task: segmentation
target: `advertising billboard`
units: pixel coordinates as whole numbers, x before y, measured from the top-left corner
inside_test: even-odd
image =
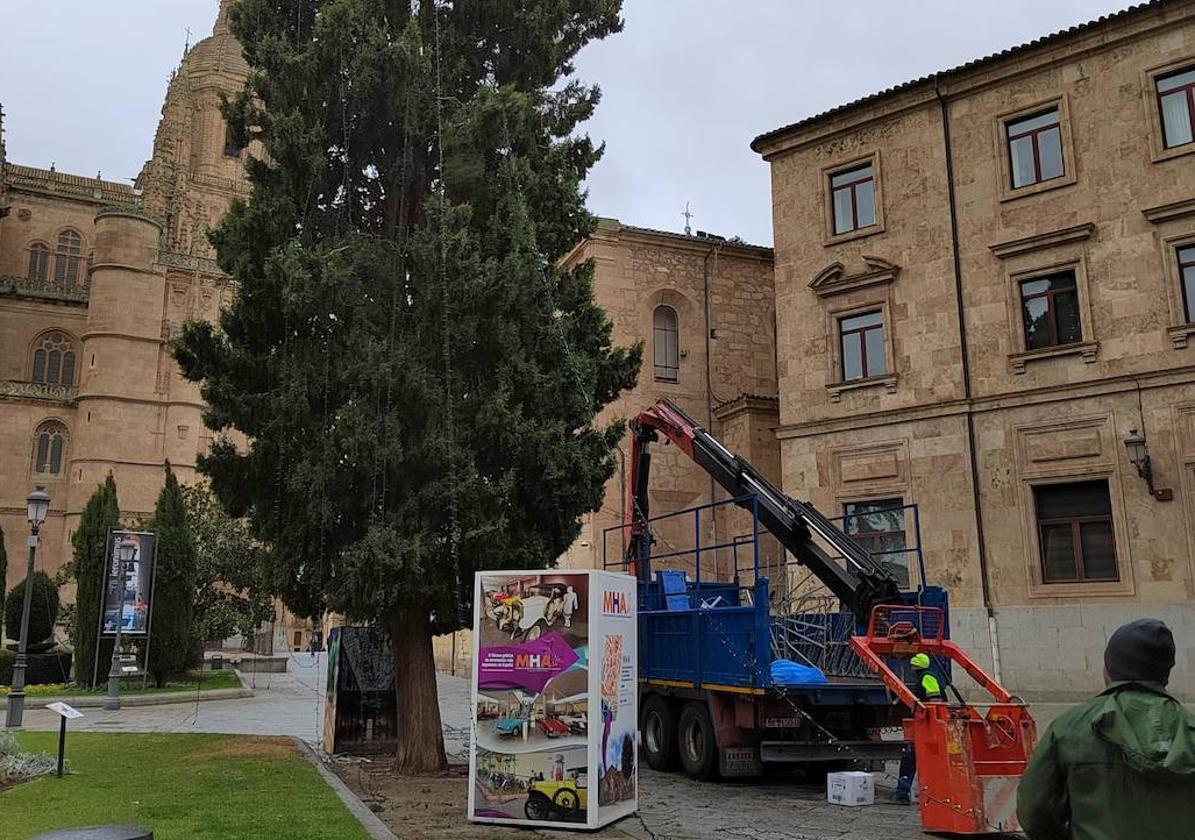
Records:
[[[637,809],[637,645],[634,579],[624,575],[593,571],[481,572],[476,575],[473,686],[473,731],[470,767],[469,817],[474,821],[544,827],[601,827]]]
[[[152,598],[156,543],[156,536],[151,533],[120,531],[110,531],[107,547],[101,618],[101,631],[104,636],[115,636],[118,624],[122,635],[143,636],[149,633],[150,602]],[[125,562],[122,575],[118,546],[126,539],[136,544],[131,561]]]
[[[323,749],[330,755],[346,754],[359,755],[394,754],[397,746],[397,706],[395,688],[395,672],[390,644],[384,633],[373,627],[339,626],[329,632],[328,663],[325,703]]]

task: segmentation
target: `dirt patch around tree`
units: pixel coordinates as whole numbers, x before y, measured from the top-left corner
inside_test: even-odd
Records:
[[[467,766],[455,765],[444,776],[400,777],[390,772],[388,759],[355,759],[337,758],[330,767],[398,838],[420,838],[426,840],[525,840],[529,838],[576,838],[576,833],[478,824],[467,821],[468,783]],[[587,836],[613,840],[632,837],[615,825]]]
[[[288,737],[237,737],[224,738],[200,748],[193,753],[196,758],[243,758],[266,759],[286,759],[297,755],[297,749],[293,740]]]

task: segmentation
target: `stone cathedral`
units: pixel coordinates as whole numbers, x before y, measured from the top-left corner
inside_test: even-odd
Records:
[[[213,35],[188,50],[170,82],[150,158],[133,186],[8,161],[0,132],[0,431],[0,514],[9,560],[7,588],[25,572],[25,496],[35,484],[45,486],[53,501],[37,559],[38,568],[52,573],[71,556],[70,538],[86,500],[110,470],[116,479],[123,516],[131,519],[152,512],[162,481],[163,463],[169,459],[183,482],[194,480],[196,455],[209,447],[212,437],[202,424],[199,388],[182,378],[167,345],[185,319],[213,318],[231,294],[229,279],[219,271],[205,233],[217,223],[235,196],[248,196],[242,149],[227,146],[219,96],[240,90],[249,70],[228,25],[228,0],[223,1]]]

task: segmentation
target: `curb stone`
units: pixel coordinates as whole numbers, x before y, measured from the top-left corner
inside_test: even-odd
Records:
[[[197,694],[200,701],[212,701],[244,699],[256,696],[253,690],[246,688],[220,689],[196,692],[183,691],[164,694],[127,695],[120,697],[122,708],[178,704],[192,704],[196,702]],[[25,710],[44,709],[49,703],[62,702],[77,708],[102,708],[106,698],[102,695],[70,696],[41,696],[31,697],[26,695]],[[7,709],[7,697],[0,699],[0,709]]]
[[[301,754],[312,764],[323,779],[332,789],[373,840],[399,840],[380,819],[377,815],[366,806],[341,779],[326,767],[313,748],[300,737],[291,736]]]

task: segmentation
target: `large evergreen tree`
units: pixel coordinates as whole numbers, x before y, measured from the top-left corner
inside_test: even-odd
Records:
[[[245,451],[223,436],[201,465],[232,514],[250,513],[256,536],[271,545],[273,584],[296,613],[317,616],[325,607],[380,624],[389,631],[395,657],[400,727],[397,769],[424,772],[445,766],[430,637],[470,620],[472,572],[479,568],[545,567],[578,536],[580,514],[598,508],[622,425],[595,426],[595,414],[635,381],[641,352],[612,347],[610,322],[593,301],[590,267],[561,272],[556,262],[593,228],[580,185],[601,151],[576,130],[598,104],[598,90],[571,79],[573,58],[586,43],[620,30],[620,0],[239,0],[232,23],[253,71],[244,94],[226,107],[233,142],[259,141],[266,154],[249,163],[252,199],[233,208],[213,236],[222,268],[237,279],[239,294],[216,328],[189,323],[175,350],[186,376],[202,382],[210,428],[240,430],[251,440]]]
[[[158,499],[150,529],[157,537],[150,633],[151,651],[148,668],[158,687],[163,687],[169,677],[182,673],[185,669],[192,644],[192,619],[196,588],[196,543],[188,521],[182,490],[168,461],[165,467],[165,482]]]
[[[75,615],[71,636],[77,682],[89,686],[96,685],[96,650],[108,532],[119,527],[119,507],[115,482],[110,472],[103,483],[96,489],[85,506],[72,540],[74,551],[71,567],[71,572],[76,582]],[[107,674],[107,662],[102,660],[98,669],[100,674]]]

